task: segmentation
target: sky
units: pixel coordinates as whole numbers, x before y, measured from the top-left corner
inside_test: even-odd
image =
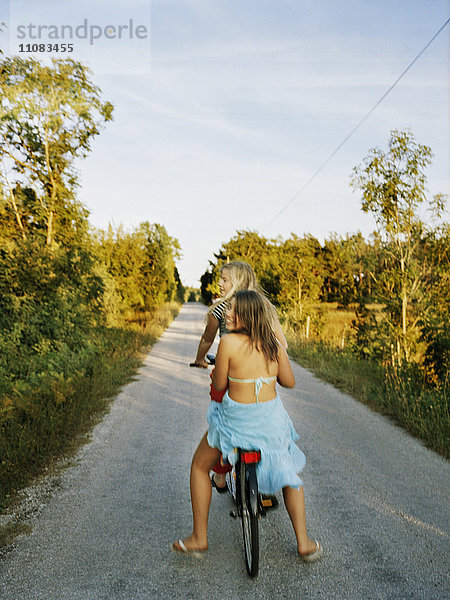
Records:
[[[360,231],[367,237],[376,228],[372,217],[361,211],[361,195],[350,188],[351,172],[375,146],[386,150],[391,130],[411,129],[418,142],[433,148],[433,164],[427,169],[429,194],[448,191],[448,151],[449,129],[448,96],[448,25],[401,80],[314,179],[306,183],[389,88],[450,16],[448,0],[132,0],[10,0],[0,0],[0,21],[7,23],[0,42],[6,53],[49,60],[49,52],[26,53],[26,44],[65,41],[45,38],[50,29],[41,29],[41,39],[37,39],[36,25],[53,25],[53,36],[60,35],[62,25],[81,27],[78,38],[73,32],[71,57],[88,64],[105,100],[115,104],[114,117],[93,143],[91,155],[79,164],[80,180],[79,199],[88,207],[92,226],[105,229],[109,223],[129,229],[144,221],[162,224],[180,243],[183,254],[177,265],[184,284],[197,287],[215,252],[239,230],[253,230],[270,239],[310,233],[322,241],[332,233],[343,235]]]

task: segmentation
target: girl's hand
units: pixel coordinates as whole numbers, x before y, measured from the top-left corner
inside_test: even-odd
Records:
[[[208,363],[204,360],[200,362],[193,362],[189,364],[190,367],[203,368],[205,369],[208,368]]]

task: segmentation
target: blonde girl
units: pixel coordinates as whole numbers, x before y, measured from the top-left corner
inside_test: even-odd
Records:
[[[207,315],[207,321],[205,329],[199,343],[196,357],[194,362],[190,363],[190,367],[207,368],[208,364],[205,360],[205,356],[212,345],[218,331],[221,338],[226,332],[226,323],[225,314],[229,301],[237,291],[246,289],[259,292],[262,292],[252,268],[249,264],[239,261],[234,261],[222,266],[220,270],[219,288],[220,292],[220,300],[211,306]],[[276,337],[286,350],[287,344],[277,316],[275,308],[265,299],[270,316],[270,320]]]

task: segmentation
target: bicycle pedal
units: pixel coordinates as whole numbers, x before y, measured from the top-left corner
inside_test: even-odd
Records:
[[[266,510],[274,509],[278,507],[279,503],[276,497],[274,496],[269,496],[263,495],[261,499],[261,503],[263,508]]]

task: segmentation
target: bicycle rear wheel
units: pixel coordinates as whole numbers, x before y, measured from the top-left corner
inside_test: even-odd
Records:
[[[244,544],[244,549],[247,572],[252,578],[257,575],[259,567],[259,529],[257,504],[258,494],[255,466],[242,463],[240,465],[240,490],[241,516]],[[252,501],[252,498],[257,501]]]

